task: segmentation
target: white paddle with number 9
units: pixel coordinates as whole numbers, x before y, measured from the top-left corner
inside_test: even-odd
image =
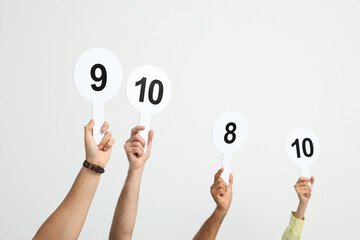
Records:
[[[223,153],[223,158],[222,167],[225,169],[221,176],[228,186],[231,166],[232,153],[239,149],[244,143],[247,137],[248,131],[248,127],[246,119],[239,113],[235,111],[229,111],[225,112],[218,117],[213,127],[212,136],[213,142],[216,147],[219,151]]]
[[[99,144],[105,134],[100,130],[104,122],[104,103],[116,95],[121,85],[122,79],[122,70],[120,62],[112,52],[106,49],[100,48],[94,48],[86,51],[80,56],[76,63],[74,70],[74,81],[76,87],[82,96],[93,103],[93,118],[95,122],[93,133],[94,138],[97,144]]]

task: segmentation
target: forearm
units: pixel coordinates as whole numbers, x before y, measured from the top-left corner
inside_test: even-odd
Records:
[[[135,224],[136,219],[138,202],[139,192],[143,168],[135,169],[130,168],[123,188],[118,200],[114,215],[109,238],[112,240],[127,240],[132,238],[133,231]]]
[[[295,218],[302,220],[304,219],[305,212],[307,207],[307,203],[299,202],[299,204],[297,210],[295,214]]]
[[[66,197],[61,204],[49,218],[43,224],[35,235],[34,239],[77,239],[81,231],[91,203],[97,188],[100,178],[100,174],[94,172],[86,168],[82,168],[79,173],[71,189]]]
[[[224,219],[227,213],[216,208],[212,215],[211,215],[203,225],[199,231],[193,239],[194,240],[215,240],[219,229],[221,225],[221,224]]]

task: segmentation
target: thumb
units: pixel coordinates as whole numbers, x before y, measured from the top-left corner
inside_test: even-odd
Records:
[[[311,190],[313,187],[314,181],[314,177],[311,177],[310,180],[311,186]]]
[[[227,187],[228,189],[232,190],[233,178],[233,174],[230,174],[229,179],[229,183]]]
[[[152,130],[150,130],[148,134],[148,141],[147,146],[146,153],[149,157],[151,150],[153,137],[154,135],[154,131]]]
[[[95,123],[94,119],[91,119],[89,123],[85,126],[84,130],[85,136],[86,138],[91,137],[92,137],[93,133],[93,128]]]

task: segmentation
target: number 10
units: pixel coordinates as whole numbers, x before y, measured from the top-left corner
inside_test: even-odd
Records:
[[[313,143],[311,139],[309,138],[305,138],[302,143],[302,147],[303,153],[306,157],[311,157],[313,155],[314,151]],[[292,144],[291,146],[293,147],[296,146],[297,156],[297,158],[300,158],[301,156],[299,143],[299,139],[296,139]],[[310,149],[309,154],[306,147],[307,146],[306,144],[308,141]]]
[[[161,81],[156,79],[150,83],[149,90],[149,92],[148,97],[150,102],[155,105],[159,104],[161,102],[163,95],[163,85]],[[141,85],[139,101],[142,102],[144,102],[145,89],[146,85],[146,80],[147,80],[144,76],[142,79],[135,83],[135,86],[137,86]],[[158,96],[156,100],[154,100],[153,92],[154,90],[155,85],[158,85],[159,89]]]

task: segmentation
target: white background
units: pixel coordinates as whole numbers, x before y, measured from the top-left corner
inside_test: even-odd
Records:
[[[274,0],[241,1],[237,0],[121,1],[49,1],[0,0],[0,107],[1,111],[0,174],[0,239],[30,239],[45,220],[61,202],[70,188],[84,160],[83,127],[91,117],[91,103],[78,94],[73,81],[73,67],[80,54],[91,47],[103,47],[115,52],[123,65],[124,81],[118,94],[106,104],[106,116],[116,141],[111,159],[102,178],[81,234],[80,239],[107,239],[114,209],[129,166],[122,146],[138,120],[138,114],[128,103],[125,93],[126,79],[136,67],[146,64],[158,66],[166,72],[172,84],[172,99],[167,109],[151,118],[155,136],[151,158],[147,163],[142,181],[137,221],[133,239],[191,239],[215,207],[209,191],[215,173],[221,165],[221,155],[212,144],[211,137],[212,126],[218,115],[227,110],[237,110],[246,117],[249,125],[249,134],[246,144],[233,155],[234,193],[231,209],[220,229],[217,239],[280,239],[290,217],[290,211],[297,207],[297,198],[293,187],[300,173],[299,167],[286,158],[284,142],[290,131],[298,127],[310,128],[319,138],[321,146],[320,157],[311,170],[316,179],[313,194],[306,216],[303,239],[359,239],[360,193],[359,189],[360,119],[359,101],[360,53],[360,2],[356,0],[302,1]]]

